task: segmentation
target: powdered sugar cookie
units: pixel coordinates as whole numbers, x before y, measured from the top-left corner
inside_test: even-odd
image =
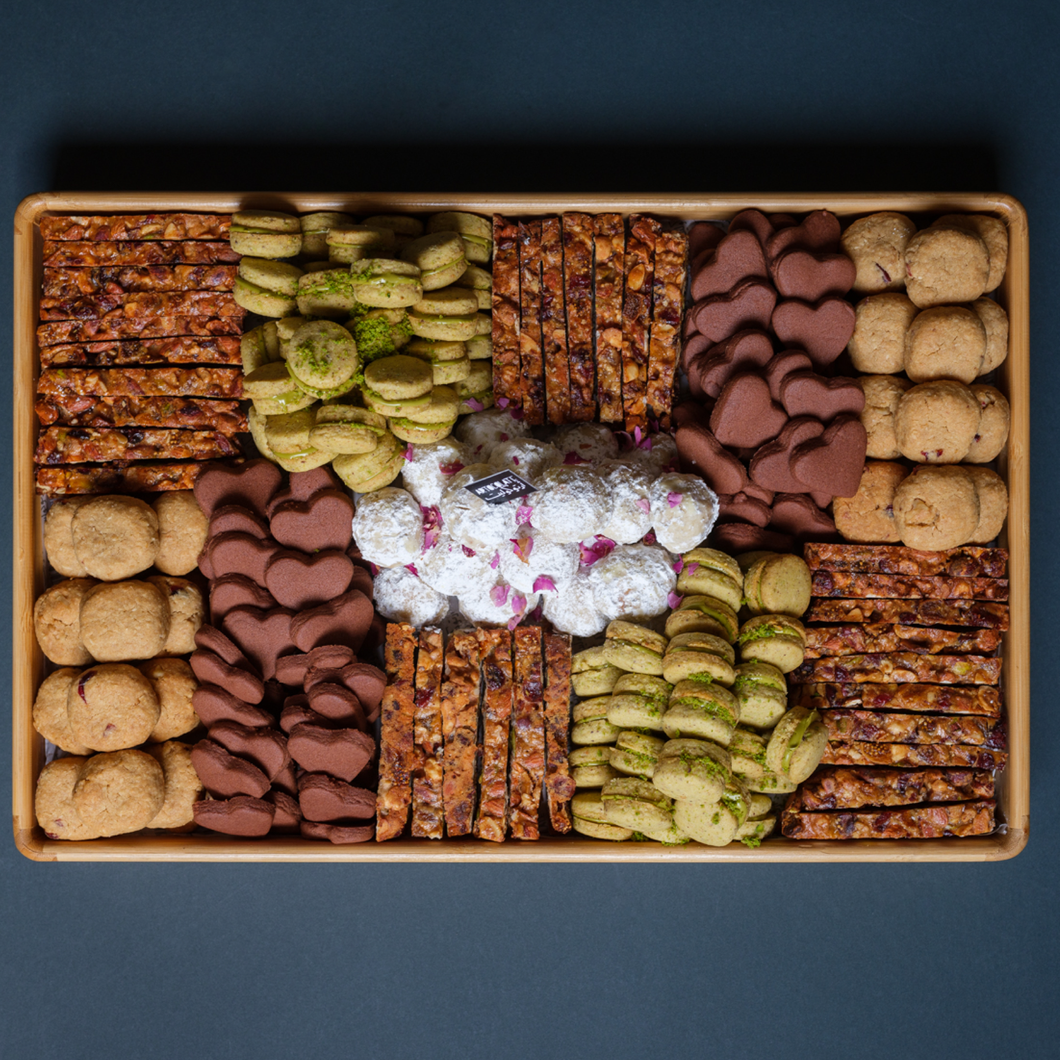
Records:
[[[449,606],[448,597],[429,586],[404,566],[397,566],[379,572],[374,581],[374,600],[376,608],[386,619],[396,622],[406,622],[417,628],[441,622],[448,615]]]
[[[514,471],[533,485],[537,480],[544,471],[561,463],[562,459],[561,453],[554,445],[531,438],[519,438],[497,444],[489,455],[488,464],[496,470],[507,468]]]
[[[473,464],[456,474],[444,491],[438,505],[443,525],[453,540],[474,550],[493,550],[517,534],[517,511],[522,503],[516,499],[498,504],[489,504],[465,488],[471,482],[494,473],[495,469],[483,464]]]
[[[660,547],[641,544],[619,545],[588,568],[588,582],[592,589],[595,608],[610,620],[621,618],[636,622],[662,613],[667,610],[669,597],[676,587],[676,577],[670,556]]]
[[[670,469],[676,469],[678,465],[678,452],[675,438],[669,434],[660,432],[647,435],[631,449],[621,454],[619,459],[631,465],[645,466],[657,473]]]
[[[592,423],[580,423],[563,429],[557,433],[554,443],[562,455],[564,462],[575,463],[586,461],[593,463],[618,457],[619,453],[618,439],[610,427],[604,424]]]
[[[651,529],[652,521],[649,493],[651,483],[659,471],[646,464],[629,464],[622,461],[607,461],[601,463],[597,469],[603,474],[612,499],[612,510],[609,520],[599,531],[603,536],[621,544],[630,544],[640,540]]]
[[[413,562],[420,553],[424,542],[422,515],[419,504],[408,491],[394,487],[385,487],[361,497],[352,524],[354,539],[364,559],[383,567],[388,567]]]
[[[461,612],[471,621],[477,624],[500,626],[519,621],[539,603],[539,597],[535,594],[524,594],[516,590],[501,578],[497,578],[494,584],[486,589],[476,585],[470,592],[462,593],[459,598]]]
[[[549,541],[523,527],[524,534],[498,549],[498,572],[517,592],[547,594],[566,590],[578,570],[580,551],[577,544],[562,544]]]
[[[537,492],[530,499],[533,511],[532,522],[538,536],[559,543],[576,543],[593,536],[609,521],[613,503],[606,479],[588,466],[559,466],[547,470],[540,476]]]
[[[496,578],[496,571],[489,566],[493,553],[482,550],[476,551],[453,540],[443,528],[434,545],[426,549],[413,563],[419,577],[423,582],[445,596],[458,595],[473,585],[489,587]]]
[[[496,445],[514,438],[529,437],[532,429],[523,419],[518,419],[507,409],[494,408],[470,414],[459,421],[454,429],[455,436],[466,445],[471,457],[477,461],[485,461]]]
[[[438,506],[442,493],[454,475],[473,462],[467,446],[451,437],[434,443],[408,446],[407,458],[402,469],[402,480],[405,488],[422,507]]]
[[[588,577],[588,568],[582,566],[563,593],[545,595],[543,606],[543,614],[559,631],[582,637],[590,637],[602,632],[610,620],[596,608],[592,590]]]
[[[661,476],[652,483],[649,497],[652,515],[652,523],[659,545],[673,553],[682,553],[688,551],[707,538],[717,519],[718,509],[717,495],[698,476],[671,473]]]

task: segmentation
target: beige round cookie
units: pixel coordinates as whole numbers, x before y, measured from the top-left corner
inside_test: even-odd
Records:
[[[895,437],[901,455],[913,461],[929,464],[955,464],[964,459],[976,435],[980,419],[980,403],[968,385],[948,379],[939,379],[914,386],[901,396],[894,418]]]
[[[866,461],[857,493],[851,498],[835,498],[833,504],[833,517],[838,531],[848,541],[863,543],[892,543],[900,540],[893,507],[896,490],[908,473],[906,468],[898,462]]]
[[[867,296],[857,303],[855,328],[848,345],[848,351],[854,366],[858,371],[873,374],[891,374],[903,371],[906,334],[918,311],[905,294],[897,291]]]
[[[986,350],[986,329],[977,315],[969,309],[961,306],[941,306],[921,311],[912,322],[906,335],[904,353],[904,370],[912,381],[918,383],[936,379],[954,379],[970,384],[980,373]]]
[[[191,759],[191,747],[175,740],[171,740],[156,746],[150,747],[146,750],[162,766],[164,781],[164,800],[161,808],[146,826],[155,829],[177,829],[186,830],[194,826],[193,815],[193,803],[205,797],[205,790],[197,775]]]
[[[38,778],[35,794],[35,815],[39,825],[49,838],[71,841],[87,840],[99,837],[100,832],[84,822],[74,801],[74,789],[89,758],[75,756],[57,759],[45,765]]]
[[[32,723],[38,733],[65,752],[75,755],[87,755],[92,753],[92,749],[76,740],[71,732],[67,705],[69,690],[81,674],[78,668],[62,668],[47,676],[38,690],[32,710]]]
[[[71,531],[76,554],[90,576],[111,582],[130,577],[150,567],[154,561],[159,547],[159,528],[157,515],[147,503],[134,497],[119,495],[107,495],[92,498],[76,510],[71,520]]]
[[[188,733],[198,726],[199,719],[192,705],[192,696],[198,687],[198,683],[190,666],[185,660],[173,658],[158,658],[140,664],[139,671],[151,682],[159,702],[160,710],[157,721],[148,738],[151,742],[160,743]]]
[[[87,577],[88,573],[76,553],[71,528],[73,516],[80,507],[92,499],[89,495],[58,498],[50,507],[44,521],[43,542],[48,561],[55,571],[65,577],[76,578]]]
[[[989,269],[989,259],[986,245],[976,233],[961,228],[939,225],[922,230],[912,237],[905,251],[906,291],[912,302],[922,308],[946,304],[972,302],[985,292]]]
[[[865,394],[865,404],[860,416],[867,433],[866,456],[873,459],[890,460],[901,455],[895,435],[894,417],[901,398],[911,385],[905,378],[889,375],[871,375],[859,377],[858,382]]]
[[[152,682],[136,668],[126,663],[98,664],[82,672],[68,689],[67,706],[71,736],[83,745],[97,751],[114,751],[137,746],[148,739],[159,719],[160,704]]]
[[[87,761],[74,788],[73,801],[82,821],[100,836],[111,836],[139,830],[155,818],[163,805],[165,788],[162,766],[150,755],[138,750],[126,749],[94,756]]]
[[[70,579],[59,583],[44,592],[37,600],[34,607],[34,628],[41,650],[48,659],[60,666],[85,666],[94,660],[91,651],[83,641],[80,613],[83,599],[97,583],[90,579]]]
[[[181,491],[167,491],[160,493],[153,506],[158,519],[159,529],[159,547],[153,563],[164,574],[183,576],[196,568],[199,556],[205,543],[208,527],[208,520],[195,499],[193,490]]]
[[[980,418],[973,441],[964,459],[967,463],[980,464],[988,463],[997,457],[1005,447],[1010,429],[1010,409],[1009,402],[1001,392],[994,387],[987,384],[976,384],[971,387],[971,391],[978,403],[980,410]]]
[[[1008,514],[1008,492],[1004,481],[996,472],[981,466],[970,466],[966,468],[974,483],[979,503],[979,521],[970,539],[970,543],[983,545],[991,542],[1000,534]]]
[[[905,215],[894,212],[880,212],[854,221],[842,234],[842,249],[853,261],[856,267],[856,276],[853,287],[854,292],[875,292],[899,290],[905,285],[904,255],[907,245],[917,226]]]
[[[894,500],[894,513],[901,541],[909,548],[928,550],[943,550],[957,547],[970,541],[979,523],[979,501],[974,479],[967,469],[959,465],[919,465],[897,487]]]
[[[996,290],[1002,281],[1007,267],[1008,247],[1008,234],[1006,225],[998,218],[984,214],[951,214],[939,218],[935,225],[961,228],[975,233],[982,239],[987,249],[989,266],[985,289],[988,293]]]
[[[986,334],[986,348],[979,374],[984,375],[1000,366],[1008,356],[1009,324],[1006,311],[995,300],[983,297],[973,302],[970,308],[976,313],[984,327]]]
[[[196,650],[195,634],[204,621],[204,605],[200,590],[194,583],[182,578],[167,576],[153,576],[146,579],[155,586],[168,602],[170,617],[169,632],[161,654],[170,655],[188,654]]]
[[[167,641],[170,625],[170,609],[167,601],[157,586],[147,581],[130,580],[121,582],[97,584],[84,593],[80,610],[81,634],[85,647],[97,661],[106,662],[150,659],[161,653]]]

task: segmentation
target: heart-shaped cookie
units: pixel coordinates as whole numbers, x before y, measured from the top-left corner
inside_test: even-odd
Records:
[[[279,546],[270,539],[262,539],[240,531],[233,531],[221,534],[209,540],[200,561],[200,569],[212,579],[228,574],[242,574],[251,579],[262,588],[266,588],[265,571],[272,558],[279,550]]]
[[[716,343],[742,329],[752,328],[765,329],[768,325],[776,303],[777,295],[773,284],[760,280],[751,279],[743,281],[727,293],[709,297],[695,304],[692,311],[698,331]]]
[[[343,667],[340,673],[342,683],[356,695],[366,715],[368,722],[374,722],[378,716],[383,695],[386,685],[386,674],[374,665],[361,662],[353,662]]]
[[[230,665],[250,670],[251,664],[240,648],[222,630],[204,623],[196,632],[194,638],[197,648],[212,652],[220,657]]]
[[[776,335],[785,345],[797,347],[805,351],[817,367],[827,366],[844,350],[854,331],[855,319],[855,308],[843,298],[828,296],[813,304],[792,300],[778,302],[772,314],[772,326]]]
[[[212,684],[201,684],[192,694],[192,706],[202,723],[208,727],[225,720],[237,722],[245,726],[260,727],[272,725],[274,720],[271,714],[257,706],[246,703],[221,686]]]
[[[225,615],[236,606],[250,606],[266,610],[276,606],[276,602],[267,590],[245,575],[241,574],[224,574],[210,583],[210,606],[211,618],[214,623],[221,623]]]
[[[384,647],[386,632],[386,621],[377,611],[360,648],[362,654],[371,657],[377,654]]]
[[[698,301],[711,296],[730,292],[738,283],[753,278],[767,279],[768,273],[762,246],[755,234],[748,230],[737,230],[724,236],[713,252],[692,275],[691,290],[693,300]]]
[[[290,760],[286,747],[287,739],[285,734],[273,727],[249,727],[230,720],[224,720],[211,727],[208,736],[231,753],[250,761],[261,769],[271,779],[282,771]]]
[[[272,826],[276,810],[273,804],[265,800],[248,796],[237,796],[230,799],[214,799],[193,802],[193,817],[198,826],[223,834],[244,837],[260,837],[268,834]]]
[[[352,781],[371,761],[375,752],[375,743],[373,738],[357,729],[347,728],[336,729],[308,723],[293,726],[288,738],[288,750],[294,760],[304,769],[310,772],[327,773],[348,782]]]
[[[719,496],[719,506],[720,516],[725,519],[741,520],[762,527],[767,526],[770,521],[771,510],[770,506],[759,499],[749,496],[745,491],[736,494]]]
[[[303,684],[307,693],[314,685],[324,680],[331,680],[345,666],[356,661],[356,656],[351,648],[343,644],[326,644],[313,648],[306,656],[306,667],[303,677]]]
[[[293,501],[298,502],[306,501],[316,493],[328,489],[342,489],[342,482],[328,464],[303,472],[294,472],[290,474],[287,485],[273,496],[266,514],[271,518],[272,513],[279,505]]]
[[[299,830],[302,837],[307,839],[328,841],[335,845],[346,845],[369,841],[373,838],[375,833],[374,824],[360,826],[342,825],[323,822],[313,822],[302,819],[299,823]]]
[[[266,801],[272,803],[275,808],[275,814],[271,831],[278,833],[297,833],[303,816],[297,799],[285,791],[274,788],[264,796]]]
[[[678,428],[675,438],[683,473],[700,475],[717,494],[733,494],[742,490],[747,481],[747,474],[742,463],[725,449],[706,426],[698,424],[687,424]]]
[[[219,656],[210,651],[200,649],[191,654],[188,662],[200,684],[210,684],[222,687],[248,704],[260,704],[264,697],[264,683],[259,675],[241,667],[231,665]]]
[[[273,789],[282,791],[293,798],[297,798],[297,776],[295,763],[293,761],[272,780]]]
[[[216,509],[224,505],[238,505],[250,508],[261,516],[265,516],[271,498],[281,485],[282,473],[276,465],[262,458],[248,461],[240,465],[230,466],[217,463],[209,463],[199,475],[194,484],[195,499],[209,519]]]
[[[770,272],[779,293],[786,298],[794,298],[813,303],[828,294],[846,294],[853,285],[856,274],[854,263],[844,254],[817,253],[792,247],[771,262]]]
[[[833,520],[824,512],[804,493],[778,495],[773,507],[773,517],[770,525],[772,529],[791,534],[798,540],[817,540],[834,537],[836,530]]]
[[[819,252],[831,252],[838,251],[840,243],[840,224],[835,215],[825,210],[817,210],[807,215],[801,224],[785,227],[773,233],[766,242],[765,247],[767,258],[771,261],[776,259],[789,248],[797,247]]]
[[[731,219],[729,226],[729,233],[747,229],[755,234],[763,249],[776,228],[771,220],[760,210],[751,208],[740,211]]]
[[[352,561],[343,551],[330,550],[309,554],[295,550],[283,550],[274,554],[265,571],[265,586],[280,605],[296,611],[313,606],[347,591],[356,570]]]
[[[860,415],[864,407],[864,392],[856,379],[845,377],[826,378],[811,371],[802,370],[791,373],[784,379],[780,389],[781,402],[791,416],[812,416],[824,423],[843,413]]]
[[[352,521],[355,509],[352,499],[341,490],[326,489],[317,492],[305,501],[294,500],[275,506],[270,521],[271,535],[285,547],[308,553],[328,549],[346,550],[352,539]]]
[[[806,441],[819,436],[824,432],[824,425],[817,419],[810,417],[800,417],[791,419],[775,440],[767,442],[756,451],[749,464],[749,473],[754,483],[770,491],[788,493],[802,492],[806,489],[794,476],[790,464],[795,447]]]
[[[290,635],[299,650],[306,652],[319,645],[345,644],[356,652],[360,647],[370,627],[374,614],[374,609],[371,600],[359,590],[354,589],[316,607],[300,612],[291,620]]]
[[[795,349],[787,349],[779,352],[763,369],[762,373],[768,384],[771,396],[775,401],[780,402],[781,398],[780,388],[788,375],[795,371],[808,370],[812,368],[812,361],[803,351]]]
[[[280,728],[288,735],[295,725],[305,723],[337,727],[322,716],[313,711],[309,705],[308,696],[301,694],[287,697],[280,715],[279,722]]]
[[[746,552],[763,550],[780,552],[791,551],[795,541],[788,535],[746,523],[729,522],[717,524],[711,534],[711,540],[715,547],[734,555]]]
[[[270,787],[269,780],[264,771],[256,765],[232,754],[219,743],[211,739],[205,739],[198,742],[192,749],[190,754],[193,766],[204,787],[213,795],[221,797],[244,795],[260,798]]]
[[[290,627],[297,616],[290,609],[281,607],[265,611],[250,607],[238,607],[229,612],[224,619],[223,630],[236,641],[250,660],[259,667],[265,681],[275,678],[277,657],[295,650]]]
[[[771,399],[767,382],[757,373],[737,374],[729,380],[720,394],[711,416],[710,427],[716,439],[724,445],[743,447],[756,447],[779,434],[788,420],[787,412]]]
[[[716,224],[709,222],[697,222],[690,227],[688,234],[688,252],[690,257],[694,258],[704,252],[714,249],[725,235],[725,231]]]
[[[692,360],[687,370],[692,391],[697,397],[708,396],[716,398],[730,378],[738,372],[763,368],[773,357],[772,342],[764,331],[745,328]]]
[[[364,820],[374,817],[376,810],[376,798],[373,792],[360,788],[322,773],[308,773],[299,778],[299,804],[305,819],[318,822],[341,823],[353,820]]]
[[[227,532],[242,532],[264,540],[270,535],[267,521],[252,510],[241,505],[226,504],[216,508],[209,521],[208,538],[212,538]]]
[[[367,724],[364,711],[356,694],[344,685],[331,681],[317,683],[308,694],[310,707],[317,713],[332,721],[354,726],[367,732]]]
[[[685,341],[681,356],[682,360],[682,366],[687,373],[689,365],[696,356],[711,349],[714,345],[710,340],[696,332],[695,332]]]
[[[857,492],[865,462],[867,439],[866,430],[857,416],[842,415],[835,418],[820,436],[809,440],[796,447],[792,454],[791,467],[793,474],[809,490],[841,497],[851,497]]]

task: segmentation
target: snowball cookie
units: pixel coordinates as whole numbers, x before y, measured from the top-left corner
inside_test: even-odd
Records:
[[[201,592],[195,584],[183,578],[163,576],[154,576],[146,579],[156,586],[168,603],[170,614],[169,632],[161,653],[165,655],[185,655],[196,650],[195,635],[204,620],[204,607]]]
[[[472,462],[468,449],[451,436],[437,442],[411,445],[406,451],[406,459],[401,473],[404,487],[422,507],[438,506],[443,491],[456,473]]]
[[[57,499],[51,506],[45,518],[43,532],[43,542],[47,558],[53,569],[62,576],[72,578],[82,578],[87,576],[87,571],[77,555],[74,546],[71,528],[72,519],[77,510],[94,498],[87,496],[74,496]]]
[[[160,710],[158,719],[148,738],[151,742],[162,743],[189,732],[199,726],[199,719],[192,705],[193,695],[199,685],[188,663],[180,658],[160,658],[141,663],[137,669],[151,682],[159,702]]]
[[[544,471],[561,463],[562,457],[558,449],[550,443],[539,441],[533,438],[519,438],[496,444],[489,456],[488,463],[494,470],[511,469],[535,486],[537,480]]]
[[[515,590],[502,579],[497,578],[492,586],[486,587],[478,585],[470,587],[468,592],[461,593],[459,597],[460,611],[472,622],[477,624],[500,625],[507,625],[518,622],[528,612],[538,605],[539,597],[534,594],[526,595]]]
[[[588,580],[593,592],[593,600],[597,610],[611,620],[620,618],[635,621],[651,618],[667,610],[669,597],[675,588],[677,576],[673,569],[671,557],[660,547],[641,544],[619,545],[588,568]]]
[[[413,562],[420,554],[424,541],[422,517],[419,504],[408,491],[394,487],[385,487],[361,497],[352,522],[353,537],[364,559],[381,567],[388,567]]]
[[[170,630],[170,611],[168,602],[157,586],[147,581],[130,581],[97,584],[84,593],[80,608],[81,634],[85,647],[98,662],[115,662],[153,658],[163,651]]]
[[[915,223],[904,215],[896,212],[880,212],[854,221],[844,232],[841,239],[842,249],[855,265],[857,271],[852,291],[869,293],[902,289],[905,283],[904,255],[908,242],[916,231]]]
[[[996,301],[986,297],[975,300],[970,307],[980,319],[986,332],[986,349],[979,374],[984,375],[1000,366],[1008,356],[1009,325],[1007,313]]]
[[[193,824],[193,803],[205,797],[205,790],[192,763],[190,746],[171,739],[159,745],[147,748],[147,752],[162,766],[164,781],[164,798],[162,807],[146,826],[155,829],[184,829]]]
[[[48,838],[76,841],[98,838],[100,833],[82,820],[73,798],[75,787],[88,758],[79,756],[57,759],[45,765],[38,779],[35,795],[35,817]]]
[[[716,521],[718,512],[717,496],[699,476],[668,473],[652,482],[649,494],[653,526],[659,545],[673,553],[687,552],[706,539]]]
[[[522,527],[524,533],[514,542],[499,547],[498,574],[516,590],[523,593],[551,593],[564,590],[571,582],[578,570],[580,559],[580,547],[575,544],[561,544],[549,541],[526,532],[528,528]],[[548,579],[543,584],[537,579]]]
[[[115,752],[97,755],[88,759],[74,788],[73,801],[83,822],[103,837],[123,834],[141,829],[155,818],[164,804],[165,786],[162,766],[149,754],[138,750],[120,750]]]
[[[989,258],[986,245],[977,234],[960,228],[938,225],[920,231],[910,239],[905,253],[906,291],[911,301],[920,308],[946,304],[972,302],[986,292],[989,272]]]
[[[557,594],[545,594],[542,613],[558,631],[582,637],[590,637],[602,632],[611,620],[596,608],[592,588],[588,578],[588,568],[582,567],[564,590]]]
[[[491,558],[495,549],[517,535],[516,513],[521,503],[517,498],[498,504],[489,504],[465,488],[470,483],[494,473],[496,469],[480,463],[471,465],[454,475],[442,494],[438,505],[444,526],[453,540],[474,550],[487,549]]]
[[[978,235],[983,241],[987,250],[989,262],[989,270],[985,288],[986,293],[994,291],[1002,281],[1007,267],[1008,247],[1008,234],[1006,224],[998,218],[984,214],[953,214],[940,217],[934,226],[946,226],[960,228]]]
[[[894,501],[894,514],[901,541],[908,547],[925,550],[943,550],[957,547],[970,541],[978,526],[980,516],[978,495],[974,479],[967,469],[958,465],[920,465],[913,470],[896,489]]]
[[[871,460],[866,462],[857,492],[851,498],[835,498],[833,504],[833,516],[838,532],[848,541],[860,543],[893,543],[901,540],[894,514],[894,498],[898,486],[908,474],[906,467],[898,463]]]
[[[154,564],[161,573],[177,576],[182,576],[196,569],[199,555],[205,543],[208,527],[208,520],[196,501],[193,490],[161,492],[155,501],[153,507],[158,519],[159,533],[159,545]]]
[[[678,467],[679,459],[675,438],[669,434],[660,432],[647,435],[629,451],[620,454],[619,460],[630,465],[644,466],[658,473]]]
[[[65,752],[76,755],[88,755],[93,750],[76,740],[71,732],[67,707],[69,691],[81,674],[78,668],[62,668],[47,676],[39,688],[32,709],[32,723],[36,731],[46,739]]]
[[[858,381],[865,396],[865,402],[860,417],[867,434],[866,456],[870,458],[889,460],[899,456],[900,452],[895,435],[894,417],[903,394],[910,388],[911,384],[904,378],[888,375],[859,376]]]
[[[948,379],[941,379],[916,385],[902,395],[894,416],[894,433],[900,453],[908,459],[924,463],[954,464],[964,459],[976,435],[980,418],[979,402],[968,386]]]
[[[1008,490],[1002,478],[992,470],[979,466],[971,466],[966,468],[975,485],[979,502],[979,520],[970,542],[974,544],[988,544],[999,535],[1004,525],[1008,512]]]
[[[523,419],[516,419],[509,409],[492,408],[482,411],[473,413],[460,420],[454,430],[455,436],[466,445],[472,458],[477,461],[486,462],[495,445],[520,437],[530,437],[531,427]]]
[[[447,596],[455,596],[475,585],[490,587],[496,579],[496,571],[490,567],[492,553],[473,550],[454,541],[443,528],[434,544],[419,556],[413,564],[420,579],[432,588]]]
[[[113,751],[136,746],[146,741],[157,723],[160,715],[160,704],[152,682],[135,667],[122,663],[98,664],[86,670],[68,688],[67,705],[71,733],[78,742],[97,751]]]
[[[967,463],[982,464],[994,460],[1006,446],[1010,425],[1010,406],[1004,395],[997,389],[986,384],[978,384],[971,387],[971,391],[979,404],[980,418],[973,441],[964,459]]]
[[[543,472],[538,481],[538,492],[530,496],[529,502],[533,509],[532,524],[538,536],[557,543],[576,543],[594,536],[609,522],[613,504],[606,479],[587,465],[553,467]]]
[[[847,348],[855,369],[860,372],[876,374],[891,374],[903,371],[906,332],[919,311],[904,293],[884,293],[863,298],[855,307],[855,327]]]
[[[432,588],[402,565],[382,570],[374,579],[374,603],[377,611],[390,621],[409,623],[416,628],[440,623],[450,611],[448,597]]]
[[[608,425],[597,423],[582,423],[560,429],[553,442],[565,461],[575,463],[580,462],[577,458],[593,463],[603,460],[616,459],[619,454],[618,438]]]
[[[84,666],[91,662],[93,658],[90,650],[83,641],[80,614],[83,597],[97,584],[93,579],[79,579],[65,580],[45,591],[37,600],[34,607],[34,628],[41,650],[50,661],[61,666]]]
[[[71,531],[76,554],[90,576],[103,581],[115,581],[130,577],[148,568],[154,563],[159,547],[159,520],[151,506],[135,497],[114,495],[95,497],[79,507],[72,517]]]
[[[978,316],[969,309],[959,306],[940,306],[920,312],[912,323],[906,335],[904,358],[904,371],[913,382],[923,382],[935,379],[956,379],[969,385],[980,373],[986,349],[986,330]]]
[[[651,482],[661,471],[646,464],[631,464],[619,460],[601,462],[596,468],[604,477],[606,485],[612,499],[612,509],[610,519],[600,532],[603,536],[621,544],[630,544],[640,540],[651,529],[652,521],[649,494]]]

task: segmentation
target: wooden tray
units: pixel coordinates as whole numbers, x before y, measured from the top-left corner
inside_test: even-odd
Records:
[[[612,862],[977,861],[1011,859],[1027,845],[1029,822],[1029,403],[1028,240],[1026,212],[1018,201],[1007,195],[962,193],[565,196],[561,195],[315,194],[46,193],[28,197],[17,207],[14,225],[14,321],[13,826],[17,848],[31,860],[175,861],[608,861]],[[97,214],[172,211],[228,212],[243,208],[274,208],[295,212],[341,209],[356,214],[464,209],[485,214],[537,215],[565,211],[644,213],[687,219],[727,219],[745,207],[796,214],[826,207],[842,217],[889,209],[914,214],[988,212],[1006,221],[1011,239],[1007,272],[997,296],[1010,317],[1010,353],[999,372],[998,385],[1012,403],[1011,433],[998,467],[1010,490],[1009,516],[1000,543],[1010,549],[1011,628],[1004,637],[1002,683],[1008,725],[1009,761],[998,782],[999,817],[1005,827],[989,837],[912,841],[794,841],[773,837],[755,851],[737,843],[718,849],[693,844],[671,849],[655,843],[611,843],[575,837],[497,844],[471,839],[434,841],[410,839],[342,846],[282,836],[246,841],[216,834],[136,835],[83,842],[49,841],[34,819],[34,787],[44,760],[44,742],[31,725],[31,705],[46,668],[31,623],[34,600],[45,587],[40,508],[35,492],[33,457],[38,427],[33,405],[39,361],[35,340],[42,273],[41,216],[57,213]]]

